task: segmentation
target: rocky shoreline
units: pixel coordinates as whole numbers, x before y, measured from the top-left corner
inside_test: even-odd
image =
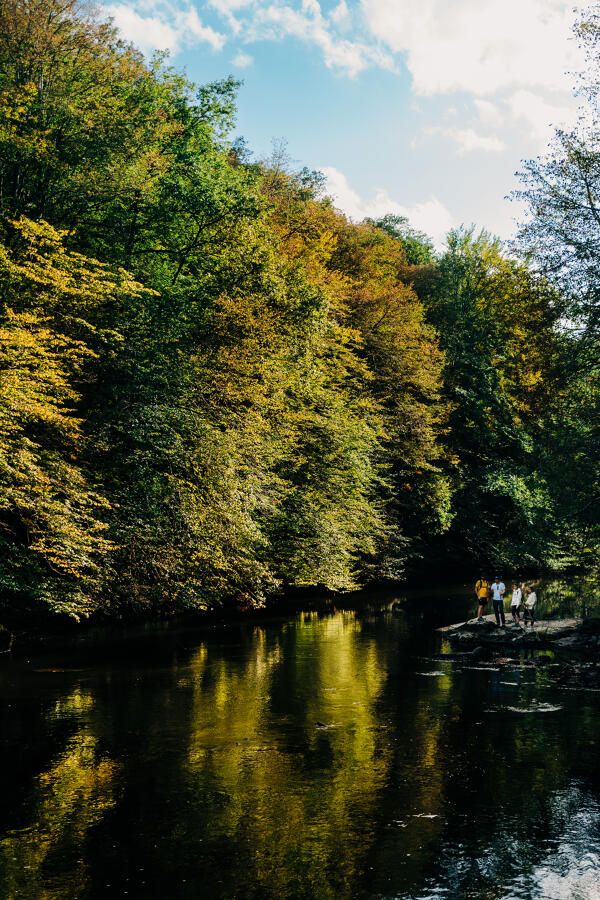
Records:
[[[482,622],[475,619],[437,629],[451,644],[453,648],[472,650],[477,647],[505,647],[522,648],[550,647],[558,651],[582,653],[600,653],[600,619],[578,619],[574,618],[540,621],[531,626],[508,624],[504,627],[498,627],[493,616],[485,616]]]
[[[481,623],[475,619],[437,629],[449,642],[452,648],[451,652],[442,654],[439,658],[456,660],[463,663],[476,662],[478,668],[544,668],[555,685],[566,690],[585,690],[600,691],[600,619],[566,619],[541,621],[530,627],[510,624],[503,628],[498,627],[493,616],[487,616]],[[536,651],[553,650],[551,654]]]

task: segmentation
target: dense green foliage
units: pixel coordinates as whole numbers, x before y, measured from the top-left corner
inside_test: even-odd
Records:
[[[558,130],[545,156],[527,163],[521,176],[523,187],[517,196],[528,205],[529,214],[520,231],[519,248],[540,275],[547,278],[562,293],[562,306],[560,366],[562,389],[550,397],[546,414],[555,441],[545,452],[545,461],[556,492],[558,507],[563,518],[561,530],[564,540],[574,548],[579,559],[597,564],[600,541],[600,5],[594,2],[584,11],[575,31],[585,54],[586,65],[577,85],[580,107],[577,125],[569,131]]]
[[[423,559],[540,568],[595,561],[598,541],[591,492],[597,489],[597,370],[574,365],[584,339],[563,326],[573,306],[563,285],[506,255],[490,237],[461,231],[450,235],[447,252],[438,257],[428,239],[394,216],[354,225],[332,207],[317,173],[288,171],[277,162],[254,163],[242,142],[232,142],[237,85],[232,79],[197,89],[157,58],[150,66],[107,25],[83,14],[75,0],[7,0],[0,5],[0,533],[2,603],[26,611],[43,605],[75,616],[130,607],[204,608],[229,599],[253,607],[281,586],[322,584],[340,590],[373,579],[396,578]]]

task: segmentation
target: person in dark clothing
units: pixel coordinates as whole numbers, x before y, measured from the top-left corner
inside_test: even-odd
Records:
[[[494,614],[496,619],[496,623],[498,627],[505,627],[504,594],[506,589],[504,584],[497,575],[491,587],[492,601]]]

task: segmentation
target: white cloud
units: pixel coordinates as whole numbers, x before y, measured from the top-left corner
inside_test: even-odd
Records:
[[[178,43],[178,36],[173,27],[159,17],[153,16],[143,16],[127,5],[112,5],[107,7],[107,14],[113,19],[123,38],[134,43],[138,48],[144,51],[151,51],[157,49],[173,51]]]
[[[226,37],[209,26],[205,26],[201,21],[195,7],[189,7],[187,10],[177,14],[175,18],[178,30],[181,36],[182,40],[193,42],[205,42],[209,44],[216,50],[221,50],[226,41]]]
[[[553,101],[549,101],[539,94],[525,89],[521,89],[512,94],[507,101],[509,111],[513,118],[527,124],[529,131],[529,137],[544,146],[556,127],[568,127],[574,124],[578,112],[574,104],[561,104]]]
[[[278,3],[272,3],[255,9],[246,34],[246,41],[251,41],[268,39],[275,40],[291,36],[315,45],[322,51],[325,63],[328,67],[343,70],[349,77],[354,77],[369,66],[373,64],[381,68],[394,69],[394,63],[390,55],[377,46],[338,37],[331,29],[327,20],[323,17],[319,3],[315,0],[302,0],[300,9]]]
[[[457,145],[457,153],[462,156],[468,153],[478,151],[498,153],[506,149],[506,145],[501,139],[494,135],[484,135],[479,133],[472,128],[461,128],[432,126],[424,130],[427,135],[439,135],[453,142]]]
[[[238,51],[232,60],[232,64],[238,68],[246,68],[252,65],[254,60],[252,56],[242,51]]]
[[[236,12],[246,7],[253,5],[253,0],[209,0],[208,5],[220,12],[220,13],[225,14]]]
[[[577,106],[574,97],[564,94],[529,90],[520,88],[493,102],[475,97],[474,104],[480,123],[487,128],[503,129],[504,133],[517,132],[520,144],[526,143],[533,148],[538,147],[542,149],[547,143],[556,127],[568,128],[574,125],[577,118]]]
[[[394,71],[402,58],[412,77],[414,91],[423,96],[463,91],[482,99],[499,93],[565,91],[567,70],[579,69],[582,62],[571,34],[573,3],[582,7],[587,0],[451,0],[338,0],[325,15],[318,0],[205,0],[205,8],[222,15],[228,34],[243,36],[244,41],[277,40],[290,36],[319,47],[327,66],[354,77],[370,66]],[[199,0],[117,0],[105,7],[125,36],[145,50],[167,49],[173,52],[196,43],[204,43],[221,50],[228,36],[203,22],[198,14]],[[559,97],[550,105],[563,106]],[[362,15],[362,27],[358,30],[358,15]]]
[[[234,34],[243,36],[245,42],[250,44],[261,40],[281,40],[287,37],[292,37],[317,47],[321,50],[327,67],[340,70],[350,77],[354,77],[371,65],[393,70],[394,63],[390,54],[382,49],[374,41],[351,40],[337,33],[347,31],[351,24],[351,12],[346,0],[341,0],[328,16],[324,16],[318,0],[301,0],[288,4],[271,0],[209,0],[209,5],[224,17]]]
[[[569,40],[575,0],[451,0],[360,0],[366,24],[371,34],[394,52],[403,53],[417,93],[431,95],[462,91],[482,96],[518,86],[564,89],[564,72],[577,66],[578,57],[574,41]]]
[[[241,24],[235,14],[250,6],[253,6],[253,0],[208,0],[208,6],[212,8],[222,15],[226,20],[232,32],[237,35],[241,30]]]
[[[480,98],[474,98],[474,105],[481,123],[487,127],[497,127],[504,120],[504,115],[496,103]]]
[[[181,6],[168,0],[134,0],[134,2],[112,4],[105,7],[107,15],[112,17],[123,37],[145,52],[157,50],[166,50],[175,53],[184,46],[192,46],[199,43],[206,43],[216,50],[222,49],[227,38],[211,27],[203,24],[198,14],[196,7],[191,5]]]
[[[412,78],[414,92],[424,96],[464,92],[482,99],[521,91],[565,92],[568,84],[566,71],[582,67],[575,40],[570,39],[574,4],[584,5],[587,0],[451,0],[336,0],[324,11],[319,0],[203,0],[206,13],[221,15],[225,34],[203,21],[198,13],[202,0],[112,0],[107,7],[125,36],[143,49],[167,49],[173,51],[201,42],[220,50],[231,34],[250,44],[257,41],[295,38],[320,49],[326,65],[353,78],[370,67],[395,71],[403,60]],[[558,108],[564,103],[557,97],[548,101]]]
[[[439,199],[434,196],[410,206],[403,205],[391,198],[386,190],[378,189],[372,199],[366,201],[351,187],[345,174],[333,167],[323,167],[321,170],[327,178],[327,190],[338,207],[356,222],[368,218],[379,218],[389,213],[403,216],[407,218],[411,226],[429,235],[440,248],[443,244],[447,233],[456,223],[451,213]]]
[[[340,0],[340,1],[330,14],[330,18],[338,27],[343,28],[349,25],[351,20],[350,10],[345,0]]]

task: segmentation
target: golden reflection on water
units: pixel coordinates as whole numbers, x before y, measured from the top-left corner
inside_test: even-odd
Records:
[[[226,801],[214,806],[211,830],[252,844],[254,876],[271,896],[288,895],[296,881],[309,885],[313,878],[319,880],[319,896],[334,896],[323,877],[335,869],[334,884],[350,884],[361,859],[361,847],[341,854],[339,848],[352,843],[356,820],[368,820],[386,773],[389,749],[380,741],[374,709],[387,674],[379,659],[375,640],[357,641],[361,627],[352,613],[323,619],[307,613],[283,629],[278,639],[268,643],[263,629],[254,629],[251,648],[242,666],[235,668],[221,660],[213,662],[203,645],[193,657],[194,696],[187,762],[190,777],[205,786],[208,780]],[[293,667],[279,686],[285,645],[292,639],[295,653],[286,662]],[[274,697],[289,686],[293,701],[282,703],[279,712]],[[311,759],[311,771],[308,776],[302,761]]]
[[[379,721],[377,705],[388,676],[389,661],[375,637],[365,639],[361,622],[350,612],[329,618],[306,613],[283,629],[278,641],[267,644],[265,633],[257,628],[244,665],[238,668],[211,658],[205,646],[199,648],[192,661],[194,695],[187,761],[189,776],[205,788],[208,781],[222,801],[213,805],[211,831],[252,845],[253,876],[270,896],[291,896],[295,883],[312,884],[317,897],[339,897],[349,895],[374,840],[371,823],[377,820],[376,808],[385,785],[395,748],[388,737],[389,727]],[[441,726],[428,707],[418,711],[421,745],[414,748],[416,766],[433,769]],[[414,804],[436,815],[441,803],[434,801],[443,776],[430,777]],[[280,677],[295,697],[278,711],[273,699],[278,694]],[[434,836],[430,821],[413,823],[417,842]],[[294,651],[286,664],[293,666],[292,674],[280,672],[288,637],[293,640]],[[446,675],[429,688],[443,697],[448,693],[450,678]]]
[[[30,824],[7,835],[0,843],[0,870],[2,874],[3,896],[7,900],[19,897],[56,898],[76,895],[86,883],[86,863],[77,853],[67,877],[54,880],[47,874],[54,853],[63,851],[66,847],[80,850],[91,827],[101,820],[107,811],[115,805],[116,797],[114,784],[117,767],[113,761],[98,754],[97,739],[85,723],[67,739],[64,749],[36,779],[32,792],[34,800]],[[53,718],[91,711],[94,701],[90,693],[77,688],[56,702],[50,713]]]

